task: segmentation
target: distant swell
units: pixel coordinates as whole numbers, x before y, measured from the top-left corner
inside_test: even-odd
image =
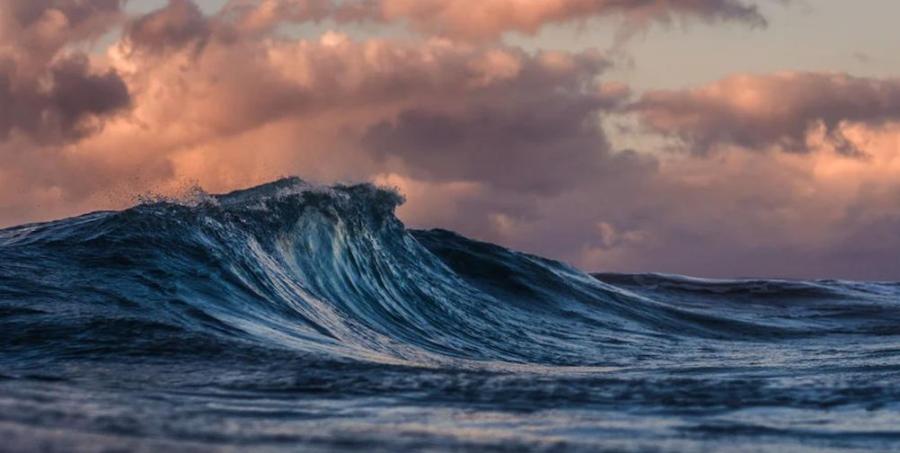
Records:
[[[612,366],[639,363],[641,353],[666,342],[699,340],[762,341],[773,338],[896,333],[900,314],[896,285],[840,282],[712,281],[660,275],[587,274],[564,264],[471,240],[447,231],[409,231],[393,214],[402,199],[398,194],[369,185],[317,187],[292,178],[225,195],[200,197],[192,202],[156,201],[119,212],[100,212],[54,222],[0,230],[0,323],[17,334],[0,337],[0,347],[12,354],[42,353],[42,357],[81,357],[202,355],[211,351],[250,356],[266,350],[296,351],[326,359],[437,366],[468,366],[474,363],[553,366]]]

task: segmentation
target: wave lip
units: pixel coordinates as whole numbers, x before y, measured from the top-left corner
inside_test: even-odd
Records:
[[[324,187],[288,177],[262,186],[221,195],[198,194],[189,202],[156,199],[120,212],[100,212],[63,220],[0,230],[0,326],[15,334],[0,340],[3,349],[24,355],[37,349],[57,357],[123,355],[145,357],[236,351],[250,357],[262,351],[283,351],[335,359],[436,366],[528,365],[549,366],[625,366],[639,364],[647,355],[664,354],[673,342],[720,341],[762,341],[773,338],[811,338],[840,334],[894,334],[900,318],[897,285],[842,282],[713,281],[661,275],[586,274],[565,264],[479,242],[443,230],[409,231],[393,213],[403,198],[395,192],[367,184]]]

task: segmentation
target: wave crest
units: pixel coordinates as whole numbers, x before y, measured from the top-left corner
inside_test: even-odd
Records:
[[[0,230],[0,323],[22,334],[0,341],[5,349],[23,352],[36,346],[62,355],[118,352],[145,356],[231,350],[279,350],[332,358],[421,365],[462,366],[477,363],[588,366],[623,366],[638,363],[643,353],[673,342],[707,339],[756,341],[774,336],[807,336],[889,329],[900,316],[893,285],[867,287],[867,293],[842,282],[801,283],[745,281],[716,282],[652,275],[638,276],[588,275],[565,264],[474,241],[444,230],[410,231],[393,214],[404,198],[395,191],[368,185],[314,186],[294,177],[223,195],[204,195],[188,203],[156,199],[120,212],[102,212],[49,223]],[[791,318],[780,317],[765,306],[792,301]],[[831,317],[840,300],[842,312],[857,310],[850,323]],[[878,315],[865,316],[866,308],[878,305]]]

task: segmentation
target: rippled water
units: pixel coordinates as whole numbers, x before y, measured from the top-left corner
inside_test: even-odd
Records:
[[[119,212],[105,212],[0,231],[0,450],[226,450],[444,449],[666,451],[703,450],[730,451],[900,449],[900,284],[835,281],[703,280],[664,275],[587,274],[563,264],[474,241],[446,231],[409,231],[392,215],[400,196],[368,185],[318,187],[289,178],[244,191],[183,201],[156,201]]]

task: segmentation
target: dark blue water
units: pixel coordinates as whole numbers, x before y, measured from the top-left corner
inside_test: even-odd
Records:
[[[0,450],[116,451],[303,450],[463,450],[758,451],[900,449],[900,284],[835,281],[703,280],[663,275],[586,274],[565,264],[470,240],[447,231],[409,231],[392,214],[401,197],[368,185],[322,188],[289,179],[222,196],[199,196],[190,202],[150,202],[121,212],[101,212],[64,220],[0,230]]]

